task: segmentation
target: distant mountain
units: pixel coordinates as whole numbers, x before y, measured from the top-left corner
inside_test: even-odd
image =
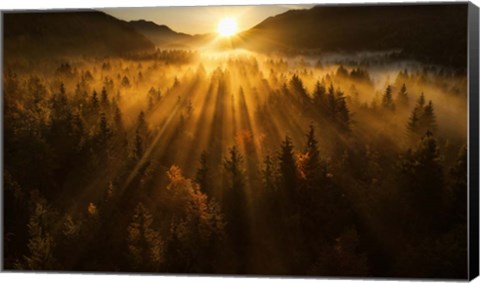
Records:
[[[467,60],[467,3],[456,3],[454,4],[403,5],[317,6],[307,10],[291,10],[279,15],[267,19],[251,29],[238,35],[240,39],[235,42],[236,46],[265,51],[281,50],[286,51],[312,50],[322,52],[347,52],[401,50],[401,56],[430,63],[434,63],[457,67],[466,68]]]
[[[153,42],[157,46],[163,48],[195,48],[200,47],[211,42],[216,36],[216,35],[212,33],[192,35],[187,34],[174,31],[169,27],[165,25],[159,25],[151,21],[141,20],[131,21],[128,23],[137,31]]]
[[[126,22],[115,18],[102,12],[87,10],[89,11],[61,12],[53,11],[31,12],[4,12],[4,40],[5,56],[15,55],[24,56],[30,55],[37,56],[66,55],[114,55],[154,49],[154,44],[133,28]]]
[[[166,25],[158,25],[152,21],[140,20],[135,21],[130,21],[129,24],[132,27],[137,31],[153,42],[156,46],[174,45],[178,44],[181,45],[188,40],[192,39],[192,36],[184,33],[175,32]]]

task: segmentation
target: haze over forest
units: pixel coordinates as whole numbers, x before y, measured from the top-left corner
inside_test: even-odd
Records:
[[[8,270],[31,270],[313,276],[356,276],[465,279],[467,275],[467,4],[318,6],[307,9],[293,9],[267,18],[245,31],[237,28],[247,14],[238,17],[223,15],[216,29],[203,34],[180,33],[163,23],[141,19],[126,21],[97,10],[3,13],[4,27],[4,267]],[[184,20],[194,24],[195,15]]]

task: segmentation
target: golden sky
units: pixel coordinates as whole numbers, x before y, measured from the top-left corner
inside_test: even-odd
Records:
[[[143,19],[155,22],[160,25],[166,25],[176,31],[191,34],[200,34],[214,32],[217,30],[217,26],[221,19],[227,17],[231,17],[235,19],[237,23],[239,31],[250,28],[261,22],[268,17],[277,15],[292,9],[308,9],[314,5],[261,5],[259,6],[219,6],[175,7],[157,7],[127,8],[104,8],[100,10],[120,19],[129,21]]]

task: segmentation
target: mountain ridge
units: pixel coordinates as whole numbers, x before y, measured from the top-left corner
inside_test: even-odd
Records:
[[[286,12],[266,19],[252,28],[239,34],[242,39],[236,42],[234,46],[266,52],[282,50],[283,51],[319,50],[327,52],[382,51],[400,49],[403,57],[419,60],[424,62],[466,68],[467,58],[467,5],[463,3],[443,4],[380,5],[317,5],[310,9],[298,10],[290,10]]]
[[[4,12],[4,26],[5,52],[10,55],[30,55],[34,56],[57,55],[117,55],[126,53],[150,50],[154,50],[154,44],[123,21],[103,12],[92,10],[75,11],[57,11],[23,12],[19,13],[9,12]]]
[[[160,24],[150,21],[143,19],[130,21],[127,23],[138,32],[147,38],[151,41],[157,46],[173,46],[185,44],[186,41],[190,40],[194,36],[184,33],[176,32],[166,25]]]

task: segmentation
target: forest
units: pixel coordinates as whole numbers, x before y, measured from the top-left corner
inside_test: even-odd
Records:
[[[3,77],[4,161],[4,268],[8,270],[273,275],[305,276],[443,278],[466,278],[467,270],[467,77],[463,71],[415,62],[395,62],[382,59],[365,64],[354,60],[323,60],[317,57],[269,55],[245,51],[209,52],[158,49],[153,51],[117,56],[65,56],[46,59],[6,58]]]

